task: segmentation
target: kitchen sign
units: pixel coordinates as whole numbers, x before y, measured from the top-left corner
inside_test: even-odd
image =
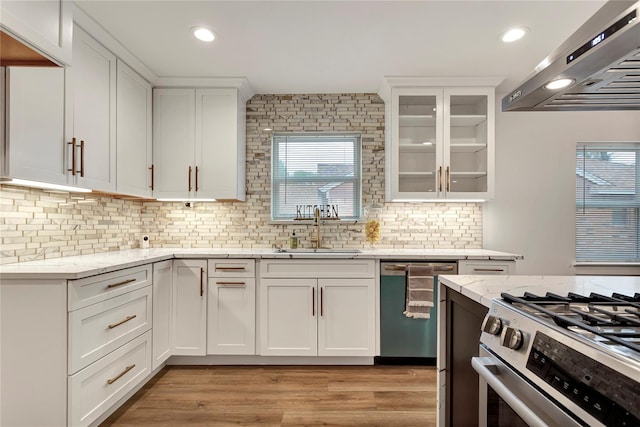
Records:
[[[323,219],[339,219],[338,210],[338,205],[307,205],[296,205],[296,220],[314,220],[314,212],[317,207],[320,211],[320,217]]]

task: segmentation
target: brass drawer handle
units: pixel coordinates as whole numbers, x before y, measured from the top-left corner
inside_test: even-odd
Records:
[[[85,144],[84,140],[80,140],[80,170],[75,172],[79,172],[81,177],[84,177],[84,158],[85,148]]]
[[[134,279],[130,279],[117,283],[108,285],[107,288],[113,288],[125,285],[136,281],[138,279],[132,278]]]
[[[246,287],[246,283],[244,282],[235,282],[223,281],[220,281],[216,282],[216,285],[226,286],[233,287]]]
[[[123,320],[119,322],[112,324],[108,325],[108,329],[112,329],[125,323],[137,317],[137,315],[131,315],[133,316],[129,316]]]
[[[76,172],[75,167],[76,169],[76,137],[72,138],[72,141],[66,144],[71,145],[72,149],[71,154],[71,168],[66,171],[70,171],[73,176],[75,176]]]
[[[152,164],[148,169],[150,170],[151,176],[151,183],[150,188],[153,192],[154,188],[154,164]]]
[[[112,384],[118,380],[127,373],[131,370],[136,366],[134,363],[133,365],[127,366],[124,371],[119,374],[115,377],[107,380],[107,384]]]
[[[506,270],[502,268],[474,268],[473,271],[492,272],[503,272]]]
[[[247,269],[244,267],[215,267],[216,271],[244,271]]]

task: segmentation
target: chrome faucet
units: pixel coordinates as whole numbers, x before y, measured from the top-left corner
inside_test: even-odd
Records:
[[[316,229],[316,249],[320,249],[322,247],[321,238],[321,212],[320,210],[317,206],[314,210],[314,222]]]

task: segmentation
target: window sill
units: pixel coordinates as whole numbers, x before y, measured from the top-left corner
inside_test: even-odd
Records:
[[[613,275],[640,276],[640,262],[577,262],[572,265],[575,275]]]

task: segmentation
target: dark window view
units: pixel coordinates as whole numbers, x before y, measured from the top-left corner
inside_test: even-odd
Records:
[[[640,261],[640,224],[639,220],[640,200],[639,194],[640,172],[638,158],[640,151],[640,144],[635,143],[613,146],[601,146],[590,144],[579,144],[576,153],[576,261]]]

